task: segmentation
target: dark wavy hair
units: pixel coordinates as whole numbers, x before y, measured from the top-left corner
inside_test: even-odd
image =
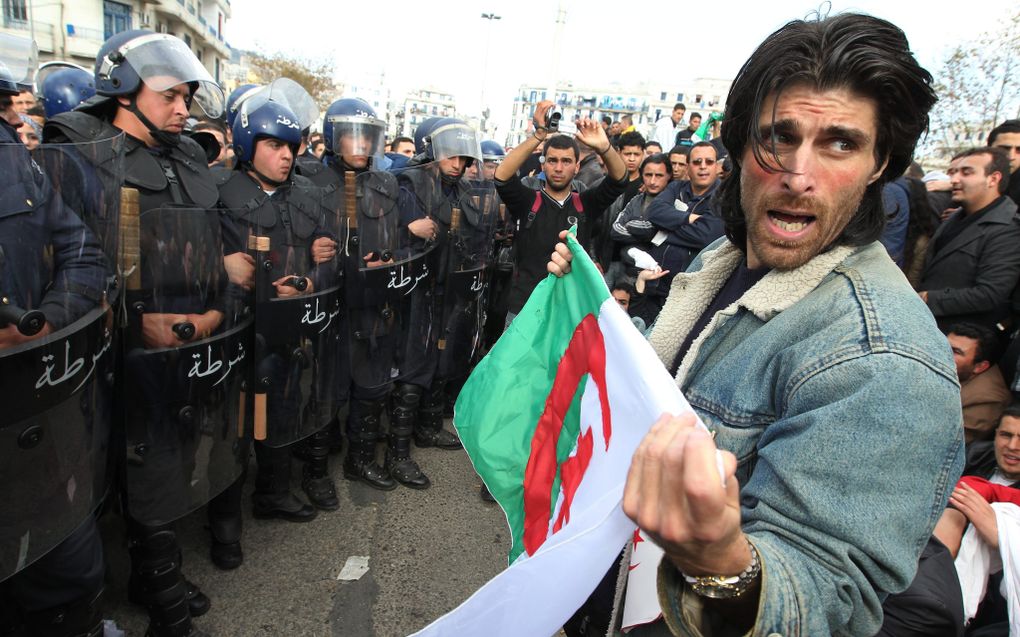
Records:
[[[846,89],[874,100],[877,105],[875,160],[877,167],[888,157],[888,164],[878,180],[868,186],[857,211],[835,243],[845,245],[863,245],[879,238],[886,222],[880,194],[885,183],[902,175],[910,163],[918,138],[928,127],[930,110],[937,100],[930,73],[920,66],[911,53],[905,34],[890,22],[867,15],[849,13],[823,18],[790,22],[772,34],[757,48],[738,73],[729,92],[721,136],[734,161],[733,172],[723,183],[719,193],[719,205],[729,239],[742,249],[746,249],[746,223],[741,204],[740,183],[741,162],[749,143],[754,159],[768,171],[786,172],[771,150],[773,142],[760,132],[759,123],[764,103],[769,96],[779,97],[787,87],[806,84],[820,90]]]

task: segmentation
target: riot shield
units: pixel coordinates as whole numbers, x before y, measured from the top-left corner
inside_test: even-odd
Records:
[[[284,446],[305,438],[329,423],[339,407],[339,349],[342,331],[341,290],[335,259],[317,265],[312,258],[312,243],[317,237],[337,237],[336,219],[323,204],[319,196],[296,195],[291,189],[280,189],[276,195],[249,209],[226,211],[241,234],[242,243],[256,263],[254,287],[251,292],[255,313],[253,375],[253,394],[254,438],[274,447]]]
[[[219,211],[166,206],[139,213],[136,242],[126,236],[124,262],[131,270],[126,287],[128,328],[125,337],[123,393],[127,461],[125,470],[129,512],[135,520],[148,525],[166,524],[196,509],[235,481],[240,474],[247,454],[242,385],[251,359],[251,312],[244,312],[241,287],[230,282],[225,271]],[[131,249],[137,250],[137,264],[131,265]]]
[[[465,374],[475,361],[480,348],[485,319],[485,294],[488,284],[489,265],[492,259],[495,231],[499,216],[500,201],[492,181],[481,180],[462,183],[459,201],[452,211],[449,238],[446,245],[446,276],[441,291],[442,313],[439,319],[438,349],[440,353],[438,374],[441,379]]]
[[[403,238],[412,253],[420,253],[424,255],[414,269],[407,267],[396,272],[390,285],[403,291],[401,310],[402,321],[401,342],[398,348],[398,375],[401,381],[425,386],[429,385],[436,366],[436,347],[439,335],[437,317],[437,297],[444,279],[447,261],[444,257],[449,238],[449,228],[454,202],[460,186],[445,189],[437,163],[433,162],[407,169],[399,175],[401,190],[400,206],[402,217],[406,220],[428,219],[434,222],[435,233],[422,237],[415,235],[409,222]]]
[[[84,144],[45,148],[54,158],[46,172],[21,144],[0,144],[0,373],[5,407],[0,418],[0,476],[8,496],[0,515],[0,581],[7,578],[45,555],[92,515],[106,493],[114,369],[113,341],[116,291],[115,262],[118,229],[119,183],[122,179],[123,135]],[[96,157],[107,158],[98,172],[89,161]]]
[[[400,222],[399,187],[396,178],[385,172],[367,171],[356,175],[353,171],[345,173],[342,204],[348,228],[346,246],[341,255],[344,261],[347,309],[347,349],[350,357],[352,381],[357,385],[366,388],[382,387],[393,380],[398,348],[403,340],[407,305],[418,286],[428,279],[427,251],[431,247],[423,242],[412,243]]]

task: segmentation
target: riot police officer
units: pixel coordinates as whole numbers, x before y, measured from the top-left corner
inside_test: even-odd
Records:
[[[251,320],[243,310],[239,284],[251,278],[252,266],[241,253],[224,256],[217,190],[200,145],[181,134],[192,105],[214,119],[223,112],[223,94],[187,45],[173,36],[142,30],[122,32],[105,41],[98,54],[94,72],[97,95],[76,110],[57,116],[46,125],[46,139],[86,140],[118,129],[127,133],[124,186],[136,190],[139,211],[137,260],[125,273],[128,326],[124,337],[122,397],[126,454],[123,472],[131,563],[130,600],[147,607],[150,635],[199,635],[190,618],[207,612],[210,602],[181,572],[181,552],[173,521],[201,506],[236,480],[243,468],[245,431],[239,427],[239,401],[247,363]]]
[[[484,266],[491,252],[492,230],[498,203],[494,190],[480,172],[478,181],[463,179],[466,168],[473,163],[481,163],[482,155],[476,131],[460,120],[451,117],[428,123],[425,132],[415,134],[424,151],[412,160],[413,166],[401,173],[403,221],[414,242],[429,246],[430,285],[419,287],[409,302],[409,326],[399,365],[399,377],[392,394],[391,427],[413,436],[416,446],[458,450],[462,445],[456,435],[442,428],[446,383],[469,366],[476,352],[484,313],[480,302],[484,288]]]
[[[344,476],[383,490],[395,489],[397,480],[415,488],[426,488],[429,483],[421,472],[395,460],[400,457],[409,458],[409,450],[396,456],[389,454],[385,469],[376,460],[376,442],[382,439],[381,420],[391,386],[397,346],[404,318],[399,310],[404,288],[399,282],[412,279],[424,263],[422,251],[413,251],[400,228],[397,181],[391,174],[373,169],[374,158],[382,152],[385,126],[368,103],[356,98],[336,100],[326,111],[323,129],[326,150],[323,162],[299,165],[304,174],[326,190],[346,224],[337,250],[344,276],[347,331],[343,355],[347,366],[345,390],[349,389],[350,399],[347,424],[348,447],[344,462]],[[305,477],[316,477],[325,465],[329,442],[326,431],[312,437]],[[391,428],[389,446],[399,445]]]
[[[337,410],[337,351],[340,334],[339,281],[333,260],[314,263],[315,240],[324,239],[335,246],[336,230],[330,226],[319,189],[306,179],[293,174],[303,121],[269,92],[246,99],[235,119],[233,134],[236,163],[234,170],[220,174],[220,203],[239,235],[234,240],[238,251],[247,250],[256,266],[250,292],[255,298],[255,371],[252,383],[256,396],[265,395],[265,405],[256,399],[251,412],[265,420],[265,428],[255,427],[255,448],[258,468],[253,499],[254,517],[306,522],[316,518],[316,510],[290,493],[291,445],[329,424]],[[210,526],[213,540],[212,559],[220,568],[236,568],[241,562],[240,482],[210,503]],[[334,510],[340,506],[331,482],[327,479],[314,502],[319,509]]]
[[[117,302],[110,256],[103,252],[104,243],[88,223],[96,221],[69,208],[61,193],[64,181],[82,177],[79,172],[45,174],[18,139],[16,128],[21,122],[12,102],[21,84],[35,75],[35,44],[30,40],[0,33],[0,190],[5,194],[0,205],[0,365],[6,408],[0,419],[0,473],[7,499],[0,517],[0,631],[4,634],[100,636],[103,630],[101,600],[105,570],[102,545],[94,514],[105,492],[105,469],[112,395],[105,376],[112,371],[112,357],[109,353],[111,304]],[[115,149],[123,138],[98,139],[90,146],[104,148],[115,165],[120,159]],[[109,238],[116,242],[116,228]]]

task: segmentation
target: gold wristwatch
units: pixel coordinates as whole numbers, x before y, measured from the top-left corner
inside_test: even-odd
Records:
[[[681,573],[685,581],[697,595],[713,599],[730,599],[738,597],[747,591],[760,574],[761,568],[758,552],[752,543],[748,540],[751,557],[751,562],[747,568],[737,576],[706,576],[692,577]]]

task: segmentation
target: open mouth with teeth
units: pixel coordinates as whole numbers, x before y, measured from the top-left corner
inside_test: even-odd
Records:
[[[779,234],[790,236],[800,235],[814,223],[815,217],[808,215],[800,215],[772,210],[768,210],[767,214],[773,228],[777,230]]]

